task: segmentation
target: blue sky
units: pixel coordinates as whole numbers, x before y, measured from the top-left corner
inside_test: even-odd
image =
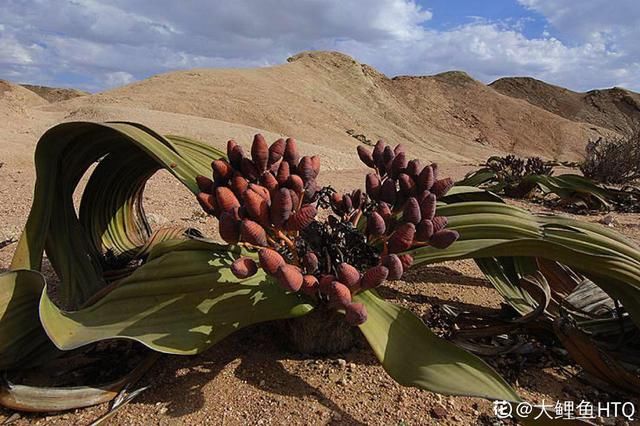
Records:
[[[441,30],[447,30],[482,19],[491,22],[505,22],[522,20],[525,25],[524,34],[529,37],[540,37],[547,23],[543,17],[514,0],[496,0],[490,1],[466,0],[450,1],[444,0],[422,1],[416,2],[422,7],[429,10],[433,13],[433,19],[424,25]]]
[[[231,2],[204,0],[110,0],[1,0],[0,5],[0,78],[20,82],[81,88],[92,91],[100,91],[172,70],[199,67],[256,67],[284,63],[288,57],[303,50],[320,49],[341,51],[390,75],[426,75],[454,69],[462,70],[487,83],[504,76],[527,75],[576,90],[621,86],[640,92],[640,1],[636,0],[449,0],[235,0]]]

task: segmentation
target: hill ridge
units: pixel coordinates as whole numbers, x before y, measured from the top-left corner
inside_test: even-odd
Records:
[[[511,97],[524,100],[534,105],[572,121],[586,123],[608,129],[626,135],[630,134],[637,130],[640,122],[640,94],[627,89],[616,87],[605,89],[596,89],[585,92],[577,92],[530,77],[505,77],[492,82],[489,86],[501,93]]]
[[[541,155],[551,158],[574,159],[580,156],[587,141],[606,133],[605,128],[571,121],[524,101],[500,93],[460,71],[450,71],[431,76],[401,76],[390,78],[373,68],[339,52],[307,51],[290,57],[286,64],[254,69],[198,69],[170,72],[98,94],[76,98],[52,106],[52,108],[71,108],[89,105],[117,105],[199,116],[247,125],[297,137],[315,144],[327,144],[332,147],[351,151],[358,142],[346,132],[351,130],[371,140],[386,139],[393,143],[401,142],[412,146],[416,154],[428,158],[462,162],[475,161],[497,152],[513,152],[525,155]]]

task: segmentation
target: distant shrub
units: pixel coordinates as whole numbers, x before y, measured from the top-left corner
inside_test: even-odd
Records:
[[[613,184],[626,184],[634,181],[640,178],[640,131],[636,131],[632,136],[609,139],[598,138],[597,140],[589,143],[586,148],[586,157],[580,168],[585,177],[604,183]]]
[[[485,166],[494,172],[497,181],[503,192],[506,195],[518,198],[522,197],[530,191],[533,187],[530,183],[525,181],[525,178],[532,175],[552,175],[553,168],[545,163],[545,161],[538,157],[531,157],[523,159],[513,155],[508,155],[504,157],[495,156],[488,159]]]
[[[350,129],[345,132],[354,138],[358,140],[364,144],[370,146],[374,146],[374,144],[371,139],[367,138],[364,134],[357,134],[354,129]]]

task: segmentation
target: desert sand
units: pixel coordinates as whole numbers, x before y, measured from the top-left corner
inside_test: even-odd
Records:
[[[280,66],[256,69],[201,69],[168,73],[99,94],[24,86],[0,80],[0,176],[0,241],[17,239],[28,215],[35,177],[32,160],[38,137],[48,128],[62,121],[91,120],[123,120],[140,122],[160,132],[189,136],[222,148],[231,137],[248,147],[253,134],[261,132],[271,141],[281,136],[296,136],[303,153],[320,155],[322,164],[320,181],[342,191],[363,186],[365,169],[354,154],[360,138],[406,144],[410,155],[440,164],[444,173],[459,179],[487,156],[509,152],[561,160],[579,160],[587,141],[601,136],[624,135],[637,117],[638,94],[618,89],[583,95],[528,79],[506,79],[487,86],[458,71],[423,77],[389,77],[342,54],[331,52],[302,52]],[[191,357],[164,356],[140,382],[151,387],[118,413],[110,424],[494,424],[490,402],[479,399],[442,396],[396,385],[365,346],[335,357],[312,359],[288,352],[267,325],[239,331],[202,355]],[[471,262],[455,262],[411,271],[404,280],[389,283],[384,294],[428,320],[434,306],[446,303],[470,309],[498,309],[501,299]],[[534,401],[566,399],[619,400],[630,396],[599,391],[581,381],[574,366],[560,354],[548,353],[533,357],[509,357],[490,361],[525,397]],[[193,196],[165,173],[159,173],[149,183],[144,200],[153,224],[173,223],[196,227],[208,235],[217,236],[215,219],[202,216]],[[88,424],[107,411],[107,404],[74,412],[45,415],[21,414],[15,424]],[[640,241],[638,214],[614,215],[616,229]],[[15,244],[0,249],[0,271],[7,270]],[[593,95],[607,108],[591,107]],[[0,422],[13,414],[0,409]],[[596,223],[602,216],[582,217]],[[45,271],[49,279],[56,280],[49,269]],[[538,211],[541,207],[519,203]]]

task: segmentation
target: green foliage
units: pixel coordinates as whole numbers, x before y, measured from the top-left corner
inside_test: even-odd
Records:
[[[583,213],[594,210],[599,211],[615,210],[625,212],[633,212],[640,208],[640,190],[634,187],[614,188],[595,183],[589,178],[574,174],[565,174],[554,176],[552,168],[537,157],[529,158],[526,161],[511,155],[506,157],[491,157],[483,167],[466,175],[456,186],[472,186],[484,189],[498,194],[516,198],[534,198],[539,195],[544,199],[555,196],[555,205],[570,209],[578,213]]]
[[[387,372],[399,383],[406,386],[412,386],[445,394],[477,396],[493,399],[516,401],[520,398],[509,385],[494,371],[480,359],[458,347],[439,338],[416,316],[408,310],[385,301],[376,295],[372,290],[356,296],[356,300],[366,305],[369,313],[369,320],[359,327]]]
[[[159,352],[187,355],[201,352],[233,332],[253,323],[300,316],[314,309],[296,294],[286,294],[261,271],[252,277],[242,280],[235,278],[229,268],[232,262],[240,256],[249,254],[244,250],[205,241],[169,241],[154,248],[145,264],[130,275],[114,284],[93,304],[77,311],[67,312],[60,309],[45,293],[40,303],[40,318],[49,338],[61,349],[69,350],[102,340],[118,338],[133,339]]]
[[[543,160],[538,157],[531,157],[524,159],[512,155],[508,155],[504,157],[494,156],[489,158],[480,170],[468,175],[461,181],[458,184],[462,186],[484,186],[490,191],[520,198],[526,196],[533,188],[527,178],[531,176],[550,176],[552,173],[552,167],[546,164]]]

